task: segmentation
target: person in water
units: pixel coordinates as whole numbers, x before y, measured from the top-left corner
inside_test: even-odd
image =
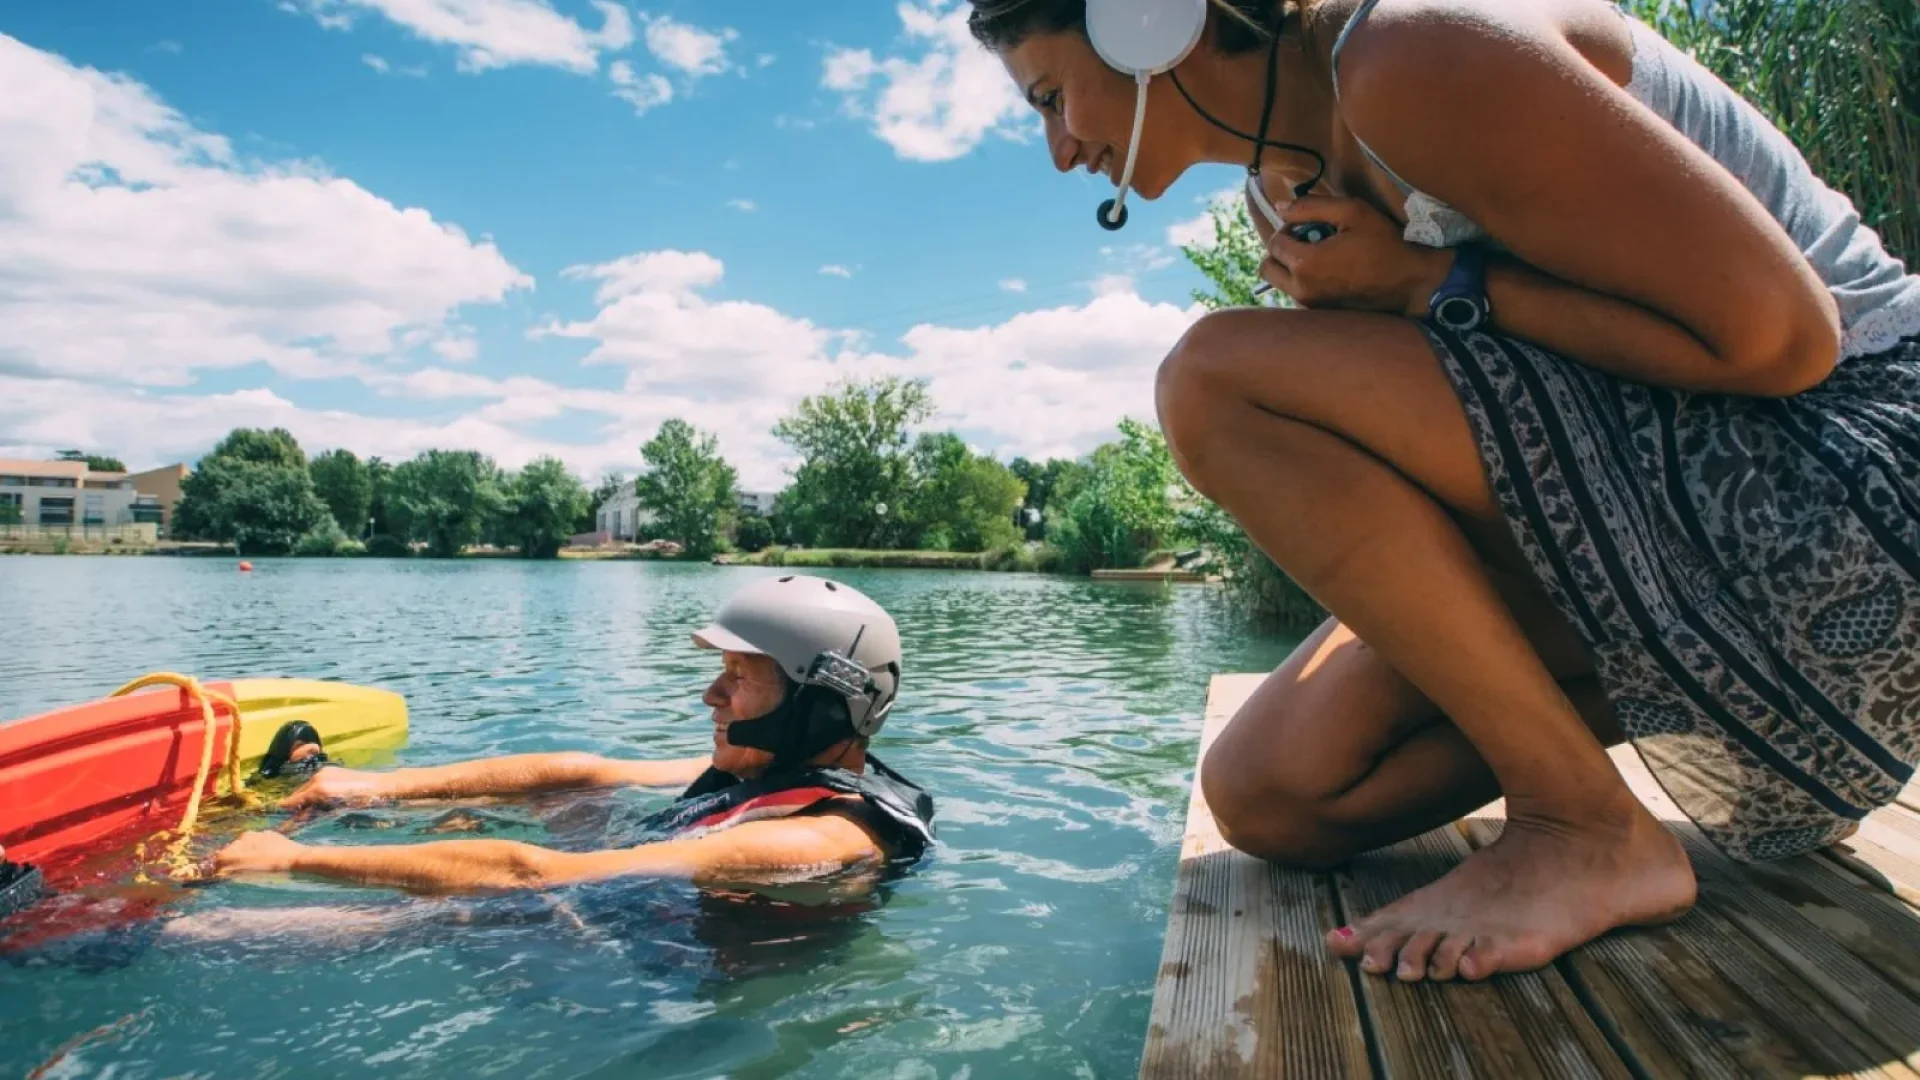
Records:
[[[1649,27],[1606,0],[971,0],[970,25],[1040,114],[1054,167],[1130,176],[1149,200],[1201,162],[1248,166],[1251,217],[1267,247],[1260,275],[1296,305],[1218,310],[1195,322],[1161,364],[1156,385],[1159,418],[1181,472],[1333,615],[1243,705],[1201,766],[1202,789],[1230,844],[1281,863],[1321,867],[1407,839],[1504,796],[1505,833],[1439,880],[1328,936],[1329,948],[1374,973],[1445,980],[1536,968],[1614,927],[1672,920],[1695,903],[1696,881],[1683,846],[1631,794],[1604,748],[1629,739],[1679,805],[1715,844],[1739,861],[1784,857],[1833,843],[1902,789],[1920,748],[1920,282],[1762,114]],[[1194,34],[1129,66],[1156,27]]]
[[[713,710],[713,754],[671,761],[621,761],[577,753],[519,755],[383,773],[325,767],[281,803],[281,808],[526,794],[630,785],[686,787],[653,824],[666,839],[617,850],[566,852],[513,841],[477,839],[366,847],[305,845],[274,831],[245,832],[213,857],[214,871],[223,876],[289,872],[362,884],[441,894],[551,888],[625,876],[673,877],[703,886],[775,884],[911,864],[933,843],[933,799],[870,753],[869,744],[895,705],[903,655],[895,622],[876,602],[849,586],[817,577],[789,575],[757,581],[735,593],[693,641],[721,654],[722,668],[701,699]]]

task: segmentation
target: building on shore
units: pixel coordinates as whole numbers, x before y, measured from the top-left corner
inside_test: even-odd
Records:
[[[749,491],[741,490],[736,492],[736,504],[740,511],[757,515],[761,517],[770,517],[773,512],[778,492],[768,491]]]
[[[620,543],[637,541],[645,526],[653,521],[654,515],[640,504],[634,483],[629,480],[624,483],[617,493],[607,499],[596,512],[596,532],[606,534],[612,542]]]
[[[190,470],[186,464],[174,464],[126,476],[137,494],[148,497],[159,506],[159,522],[160,535],[168,536],[175,507],[182,497],[182,485]]]
[[[49,528],[104,528],[148,524],[158,527],[166,510],[155,496],[141,494],[127,473],[90,470],[85,461],[37,461],[0,459],[0,523]]]

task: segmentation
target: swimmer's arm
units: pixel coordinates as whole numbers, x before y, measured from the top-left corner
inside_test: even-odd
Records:
[[[584,853],[559,852],[514,841],[476,839],[389,846],[327,847],[303,845],[275,834],[248,833],[216,857],[216,871],[226,875],[285,872],[422,893],[450,894],[550,888],[612,878],[631,876],[687,880],[699,885],[766,884],[817,877],[884,858],[879,843],[861,824],[836,813],[746,823],[710,836],[648,844],[629,849]]]
[[[587,753],[557,753],[514,755],[431,767],[403,769],[382,773],[333,768],[322,769],[313,779],[282,801],[282,808],[361,801],[473,797],[626,786],[680,786],[696,780],[711,762],[707,757],[652,761],[614,760]]]
[[[1681,389],[1767,396],[1791,395],[1820,383],[1838,361],[1839,315],[1829,292],[1785,231],[1731,174],[1594,67],[1569,42],[1557,5],[1501,5],[1498,20],[1462,0],[1383,5],[1354,33],[1341,59],[1341,111],[1355,133],[1413,185],[1452,205],[1501,241],[1519,259],[1492,268],[1487,286],[1496,328],[1616,376]]]

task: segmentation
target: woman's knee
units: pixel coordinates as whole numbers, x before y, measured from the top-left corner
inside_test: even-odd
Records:
[[[1327,820],[1321,800],[1306,792],[1289,789],[1283,778],[1234,756],[1211,754],[1201,763],[1201,789],[1223,839],[1235,849],[1264,860],[1304,869],[1322,869],[1341,864],[1354,854],[1337,827]]]
[[[1246,309],[1230,309],[1208,313],[1191,325],[1161,362],[1156,377],[1156,405],[1161,427],[1172,451],[1190,480],[1200,484],[1199,476],[1215,458],[1215,448],[1234,442],[1220,439],[1229,425],[1223,423],[1228,409],[1248,403],[1243,369],[1250,346],[1257,337],[1263,350],[1278,353],[1284,320],[1275,318],[1280,312]]]

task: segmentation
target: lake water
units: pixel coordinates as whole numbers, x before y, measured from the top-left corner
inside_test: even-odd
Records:
[[[863,908],[815,910],[638,883],[575,899],[563,919],[525,904],[480,905],[456,926],[434,905],[313,882],[221,883],[192,891],[178,909],[192,913],[314,905],[385,919],[366,932],[187,945],[161,937],[0,962],[0,1076],[21,1076],[58,1057],[47,1077],[511,1076],[1120,1077],[1136,1074],[1161,946],[1207,678],[1214,672],[1270,669],[1291,643],[1247,628],[1209,588],[1109,584],[1042,576],[925,571],[829,571],[883,603],[899,621],[908,654],[902,698],[874,749],[937,798],[939,848]],[[491,754],[575,749],[629,757],[703,754],[711,734],[698,698],[716,663],[687,638],[731,590],[770,570],[670,564],[262,560],[245,576],[228,559],[0,558],[0,720],[100,696],[146,670],[330,678],[394,689],[409,699],[412,732],[399,764],[432,764]],[[302,835],[328,842],[424,841],[433,810],[333,813]],[[538,842],[544,805],[502,811],[495,832]]]

